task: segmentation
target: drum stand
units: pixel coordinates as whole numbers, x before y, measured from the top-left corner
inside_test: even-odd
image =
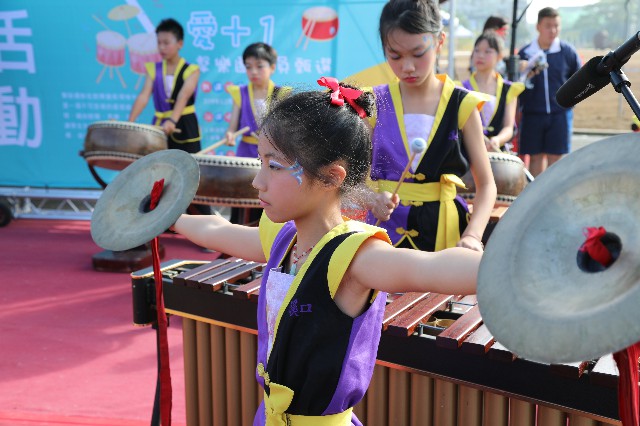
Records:
[[[128,250],[120,251],[105,250],[92,256],[92,262],[94,270],[106,272],[132,272],[152,265],[153,262],[151,248],[149,243]],[[159,249],[159,255],[162,260],[165,256],[165,249],[160,244]]]

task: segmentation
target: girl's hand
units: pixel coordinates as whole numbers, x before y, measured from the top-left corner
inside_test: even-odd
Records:
[[[398,205],[400,200],[397,194],[392,195],[390,192],[385,191],[375,194],[375,197],[369,207],[369,208],[376,219],[381,221],[385,221],[389,220],[391,215],[394,210]]]
[[[485,137],[485,145],[488,152],[500,152],[500,143],[493,137],[489,138]]]
[[[472,235],[468,234],[469,235],[463,235],[456,245],[458,247],[466,248],[472,250],[480,252],[484,252],[484,245],[481,240],[476,237]]]
[[[176,124],[173,121],[169,120],[165,120],[163,124],[162,125],[162,129],[166,135],[170,135],[174,132],[176,128]]]
[[[226,140],[225,145],[230,146],[235,146],[236,144],[235,138],[233,137],[234,133],[229,131],[225,134]]]

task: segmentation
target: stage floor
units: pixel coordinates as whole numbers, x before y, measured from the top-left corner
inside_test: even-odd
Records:
[[[150,424],[157,375],[155,331],[149,327],[137,327],[132,324],[131,281],[129,273],[97,272],[92,268],[92,256],[102,250],[90,239],[90,221],[18,219],[0,229],[0,268],[3,274],[0,296],[0,425],[116,425],[133,426]],[[173,425],[186,424],[185,415],[181,322],[179,318],[173,317],[168,331],[173,392]],[[216,254],[207,253],[177,234],[162,234],[159,239],[166,252],[164,259],[212,260]]]

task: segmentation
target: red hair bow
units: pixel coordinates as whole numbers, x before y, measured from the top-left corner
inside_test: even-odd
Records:
[[[358,99],[363,92],[359,90],[341,86],[336,78],[330,77],[322,77],[316,81],[320,86],[326,87],[332,90],[331,97],[331,102],[333,105],[342,106],[345,100],[358,114],[361,118],[365,118],[366,114],[363,108],[356,104],[354,100]]]

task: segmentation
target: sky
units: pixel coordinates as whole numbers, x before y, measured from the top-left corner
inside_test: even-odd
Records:
[[[541,9],[545,7],[550,6],[557,8],[561,7],[578,6],[584,6],[592,4],[597,2],[597,0],[533,0],[526,13],[526,20],[527,22],[535,24],[537,19],[537,12]],[[524,0],[518,0],[519,10],[521,10],[528,3]]]

